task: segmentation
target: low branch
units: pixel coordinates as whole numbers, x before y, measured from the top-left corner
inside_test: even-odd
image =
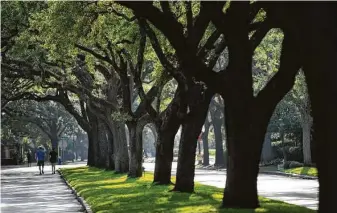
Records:
[[[106,55],[104,56],[89,48],[79,44],[75,44],[75,47],[79,48],[79,49],[89,53],[96,57],[96,58],[101,60],[104,61],[108,62],[110,65],[112,62],[112,60]]]

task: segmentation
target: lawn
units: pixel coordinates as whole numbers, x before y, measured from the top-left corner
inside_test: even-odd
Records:
[[[104,213],[111,212],[118,213],[141,212],[185,212],[206,213],[213,212],[236,213],[247,213],[258,212],[281,213],[287,212],[298,213],[309,213],[314,211],[306,208],[288,204],[281,202],[260,197],[261,207],[255,210],[219,209],[221,203],[223,190],[215,187],[202,185],[197,183],[195,188],[197,193],[190,194],[186,193],[168,192],[174,186],[156,186],[152,185],[153,173],[147,173],[143,177],[136,179],[129,179],[125,174],[115,174],[111,171],[107,171],[95,168],[84,167],[79,168],[61,169],[62,173],[68,181],[87,202],[91,207],[94,212]]]
[[[215,149],[209,149],[209,155],[211,156],[215,156]]]
[[[297,174],[312,176],[316,176],[317,178],[318,174],[317,169],[313,167],[297,167],[299,168],[286,169],[284,172],[288,173]]]

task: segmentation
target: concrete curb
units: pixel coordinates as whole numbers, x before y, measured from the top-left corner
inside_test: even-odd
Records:
[[[80,196],[78,194],[76,191],[69,183],[64,177],[61,171],[58,169],[57,171],[62,179],[75,196],[78,201],[82,206],[84,210],[85,213],[93,213],[93,212],[90,207],[84,199]]]
[[[263,171],[259,173],[263,174],[276,175],[290,177],[298,178],[303,179],[317,180],[318,178],[319,177],[312,176],[302,175],[296,174],[286,173],[278,171]]]

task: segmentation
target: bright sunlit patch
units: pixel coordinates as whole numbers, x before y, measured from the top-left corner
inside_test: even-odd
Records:
[[[88,203],[94,212],[104,213],[105,212],[123,213],[134,212],[178,212],[205,213],[212,212],[235,213],[251,213],[255,212],[282,213],[286,212],[303,213],[310,213],[315,211],[306,208],[288,204],[282,202],[260,197],[261,208],[253,210],[241,209],[220,209],[223,193],[223,189],[204,185],[197,183],[195,185],[195,193],[189,194],[190,193],[169,192],[174,187],[171,185],[157,186],[152,184],[153,178],[153,174],[148,172],[143,176],[139,178],[128,178],[126,174],[116,174],[112,171],[108,171],[89,167],[82,167],[71,169],[62,169],[62,173],[70,183]],[[175,180],[174,176],[172,179]]]

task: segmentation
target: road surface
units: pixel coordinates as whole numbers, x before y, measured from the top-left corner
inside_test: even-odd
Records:
[[[296,178],[287,177],[275,175],[263,174],[259,174],[258,181],[258,191],[259,195],[269,198],[282,201],[293,204],[307,207],[308,208],[316,210],[318,207],[318,180],[308,180]],[[209,185],[221,188],[224,188],[226,179],[225,171],[204,170],[200,169],[196,169],[195,174],[195,181],[207,185]],[[154,163],[144,163],[145,171],[154,171]],[[172,170],[172,175],[176,175],[176,171],[177,163],[173,161]]]
[[[45,175],[39,175],[38,166],[26,167],[21,167],[15,166],[13,167],[1,167],[1,213],[64,213],[62,212],[70,213],[70,212],[74,213],[83,212],[82,206],[80,204],[75,198],[71,191],[62,180],[58,173],[51,175],[51,166],[45,167]],[[65,165],[64,167],[73,167],[79,165]]]

